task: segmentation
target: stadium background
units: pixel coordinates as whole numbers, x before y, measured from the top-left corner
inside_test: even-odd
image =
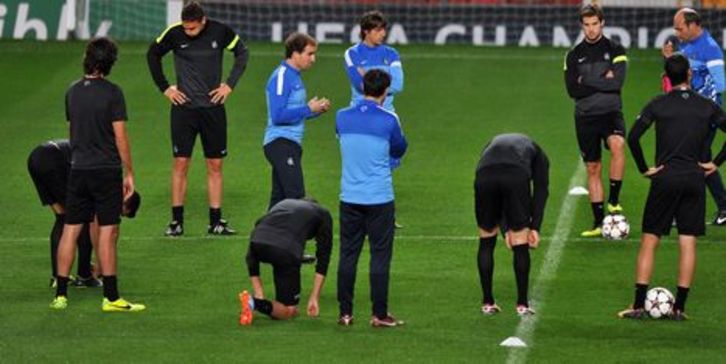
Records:
[[[160,237],[168,218],[170,157],[167,103],[151,83],[144,55],[149,42],[178,14],[179,1],[81,0],[77,1],[0,1],[0,69],[4,70],[0,99],[0,133],[2,140],[0,191],[0,296],[3,308],[0,312],[0,358],[5,362],[126,360],[147,361],[330,361],[372,362],[561,361],[634,362],[680,358],[685,361],[719,362],[725,353],[725,231],[711,226],[699,244],[698,272],[689,303],[690,322],[619,322],[614,313],[630,302],[634,259],[647,181],[638,176],[629,158],[622,200],[634,235],[622,243],[579,239],[578,232],[591,224],[587,199],[567,196],[568,187],[585,184],[573,131],[572,108],[562,81],[562,56],[578,36],[577,1],[204,1],[209,13],[238,29],[252,51],[248,70],[228,102],[230,155],[225,167],[225,214],[241,234],[233,238],[206,237],[206,192],[199,144],[190,176],[185,238],[171,240]],[[331,98],[336,109],[348,104],[349,91],[341,60],[362,10],[382,9],[392,22],[391,39],[402,55],[406,79],[405,91],[395,102],[411,147],[395,177],[399,221],[407,227],[398,231],[392,272],[391,309],[409,323],[402,330],[378,331],[367,327],[367,258],[361,260],[356,301],[357,325],[348,329],[336,327],[335,278],[332,274],[323,291],[320,318],[277,323],[260,317],[251,328],[237,327],[236,292],[248,286],[242,259],[250,227],[265,208],[269,190],[269,169],[260,149],[266,114],[262,87],[283,53],[274,36],[307,26],[308,31],[322,41],[317,65],[303,76],[310,93]],[[123,222],[120,248],[121,288],[126,297],[149,304],[149,311],[139,315],[105,315],[100,312],[100,293],[93,290],[70,291],[70,309],[60,313],[47,310],[52,292],[45,287],[48,276],[48,235],[53,215],[40,207],[24,164],[31,149],[44,140],[67,136],[62,99],[68,84],[81,75],[82,41],[100,29],[120,41],[120,59],[109,78],[124,87],[130,116],[129,128],[138,187],[144,198],[139,218]],[[498,243],[495,292],[506,313],[492,318],[478,314],[480,295],[475,264],[476,241],[472,197],[473,170],[483,143],[499,132],[523,131],[538,140],[552,159],[550,198],[545,218],[543,246],[533,255],[532,289],[536,318],[523,325],[513,313],[514,285],[510,264],[511,254]],[[629,45],[630,68],[624,91],[624,113],[629,126],[644,103],[659,92],[659,39],[669,32],[672,13],[678,5],[693,5],[703,12],[706,27],[722,45],[726,21],[717,1],[603,1],[609,34]],[[304,165],[307,190],[336,214],[340,161],[333,127],[334,112],[307,124]],[[653,284],[674,288],[678,246],[668,237],[659,251]],[[520,336],[530,345],[528,349],[509,349],[498,346],[507,336]],[[303,272],[303,293],[308,291],[312,270]],[[652,131],[644,141],[647,155],[652,156]],[[166,71],[170,77],[173,70],[167,56]],[[443,43],[435,40],[447,28]],[[337,271],[335,253],[330,272]]]

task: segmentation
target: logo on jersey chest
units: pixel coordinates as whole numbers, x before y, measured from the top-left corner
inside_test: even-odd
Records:
[[[609,53],[605,53],[603,57],[603,59],[607,61],[610,60],[610,56]]]
[[[217,42],[215,41],[217,40],[213,41],[212,41],[211,45],[213,49],[216,49],[218,46]]]

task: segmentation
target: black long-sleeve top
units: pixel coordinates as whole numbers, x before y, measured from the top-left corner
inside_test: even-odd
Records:
[[[314,238],[316,242],[316,272],[326,276],[332,248],[332,218],[329,211],[318,204],[307,200],[285,199],[271,208],[267,214],[258,220],[254,229],[251,234],[250,241],[259,244],[271,245],[286,251],[301,259],[304,253],[306,241]],[[248,261],[248,269],[250,276],[259,276],[259,261]]]
[[[165,30],[150,46],[147,53],[147,61],[153,80],[161,92],[165,91],[170,85],[163,71],[162,59],[169,51],[173,51],[176,74],[176,82],[178,89],[191,100],[184,105],[192,108],[217,106],[211,102],[210,91],[219,87],[221,83],[223,64],[223,50],[230,50],[234,55],[235,59],[234,64],[225,83],[233,89],[245,70],[247,64],[249,52],[239,36],[229,27],[215,20],[207,19],[204,29],[196,37],[190,37],[186,35],[181,23],[174,24]]]
[[[484,168],[503,165],[516,167],[525,171],[532,181],[533,191],[531,206],[532,216],[529,228],[539,231],[542,224],[545,206],[549,194],[548,190],[549,180],[549,161],[544,151],[530,138],[522,134],[513,133],[499,135],[493,138],[483,151],[477,167],[477,172]]]
[[[564,68],[565,83],[569,96],[576,101],[575,109],[576,115],[584,116],[599,115],[621,111],[622,105],[620,93],[624,83],[627,69],[627,58],[624,47],[603,36],[596,43],[590,43],[584,40],[567,53]],[[605,77],[608,71],[612,71],[614,77],[610,78]]]
[[[659,96],[650,101],[641,112],[630,131],[628,138],[628,144],[639,171],[644,174],[648,169],[639,140],[648,128],[654,123],[656,124],[656,141],[655,166],[665,166],[660,175],[668,175],[687,174],[702,175],[703,171],[699,166],[698,162],[708,162],[709,148],[707,141],[709,135],[712,131],[712,125],[718,126],[721,130],[726,131],[726,120],[720,107],[712,101],[689,89],[675,89],[667,94]],[[713,162],[720,166],[726,158],[726,142]]]

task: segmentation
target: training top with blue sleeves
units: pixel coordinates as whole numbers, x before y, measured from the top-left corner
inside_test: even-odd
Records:
[[[693,90],[721,105],[721,95],[726,88],[726,82],[724,76],[724,63],[723,52],[709,32],[703,29],[702,34],[696,38],[688,42],[681,42],[679,48],[680,52],[688,58],[692,72],[692,76],[691,85]]]
[[[301,145],[304,132],[305,120],[319,115],[311,110],[307,104],[306,90],[299,71],[284,61],[273,72],[268,81],[266,88],[266,94],[268,113],[268,119],[263,144],[265,145],[279,138],[284,138]]]
[[[351,84],[351,106],[355,106],[360,100],[364,99],[363,90],[363,76],[358,72],[358,68],[362,69],[366,72],[373,69],[379,69],[388,73],[391,77],[391,84],[388,91],[388,94],[384,101],[383,106],[386,110],[395,111],[393,104],[394,95],[402,91],[404,84],[404,77],[402,65],[398,52],[390,46],[382,45],[371,47],[361,42],[346,50],[344,57],[344,63],[347,74]]]
[[[390,162],[392,158],[402,158],[407,148],[408,144],[402,132],[398,117],[395,113],[387,110],[373,100],[363,99],[354,105],[338,111],[336,119],[336,131],[339,138],[342,161],[341,189],[340,200],[346,203],[365,205],[373,205],[387,203],[394,200],[394,195]]]

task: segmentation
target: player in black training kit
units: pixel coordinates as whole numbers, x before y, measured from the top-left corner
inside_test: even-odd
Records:
[[[710,145],[707,141],[711,132],[711,125],[717,125],[721,130],[726,131],[726,120],[720,107],[712,101],[691,90],[690,83],[691,72],[687,58],[681,54],[676,54],[665,60],[665,71],[673,86],[672,91],[656,98],[646,105],[631,129],[628,143],[639,170],[644,176],[652,180],[643,216],[641,243],[636,266],[635,300],[631,307],[619,313],[620,318],[645,318],[644,304],[653,268],[655,251],[662,235],[668,235],[674,218],[678,229],[680,251],[678,284],[675,304],[671,318],[675,320],[683,320],[687,318],[684,313],[687,296],[694,275],[696,258],[696,237],[705,234],[705,175],[713,173],[726,158],[726,143],[712,163],[708,158]],[[644,159],[639,139],[654,122],[656,129],[656,147],[655,166],[649,168]]]
[[[249,274],[254,291],[254,297],[250,297],[247,291],[240,293],[241,310],[240,324],[247,325],[252,324],[254,310],[276,319],[288,319],[298,315],[297,307],[300,295],[300,275],[301,261],[307,240],[315,238],[317,244],[316,249],[317,264],[313,286],[307,307],[307,314],[314,317],[319,315],[319,298],[329,264],[332,246],[332,218],[328,210],[312,200],[285,199],[274,206],[263,217],[258,220],[250,238],[250,243],[246,259]],[[272,264],[276,297],[276,301],[266,300],[260,274],[260,262]]]
[[[492,291],[492,284],[494,264],[494,250],[500,225],[506,232],[506,245],[514,252],[513,265],[516,278],[518,294],[516,311],[521,316],[531,315],[535,312],[529,307],[528,290],[530,263],[529,249],[537,247],[540,240],[539,233],[548,196],[548,183],[549,162],[545,153],[533,140],[523,134],[502,134],[493,138],[483,151],[477,167],[474,185],[476,217],[480,235],[478,258],[478,265],[483,296],[482,314],[497,314],[501,310],[495,303]]]
[[[70,124],[71,168],[68,179],[66,204],[67,214],[62,236],[58,247],[57,266],[57,286],[56,295],[49,307],[60,310],[67,307],[67,288],[69,272],[73,262],[77,240],[84,226],[95,219],[98,225],[98,253],[104,289],[104,297],[101,308],[106,312],[127,312],[144,310],[146,306],[128,302],[119,296],[116,277],[117,259],[116,245],[123,202],[132,197],[134,190],[134,175],[125,123],[127,118],[124,96],[122,90],[116,85],[106,80],[117,58],[117,46],[108,38],[95,38],[88,43],[83,61],[84,77],[71,85],[66,94],[66,117]]]
[[[28,159],[28,169],[37,191],[42,204],[49,206],[55,215],[55,222],[50,234],[52,274],[50,286],[56,288],[56,261],[57,251],[65,221],[66,188],[71,166],[71,146],[67,139],[49,141],[34,148]],[[91,261],[94,241],[98,239],[91,239],[90,231],[97,232],[97,228],[93,223],[84,225],[77,242],[79,250],[78,254],[77,277],[70,284],[80,287],[102,287],[102,282],[94,276]],[[122,214],[133,219],[140,204],[140,195],[135,191],[131,198],[124,201]],[[96,270],[101,267],[97,264]]]
[[[585,5],[580,12],[580,21],[585,36],[583,41],[567,53],[564,68],[565,81],[568,93],[575,101],[575,123],[579,148],[587,168],[589,196],[594,217],[593,228],[580,233],[584,237],[601,237],[601,227],[604,216],[604,196],[601,178],[602,167],[601,156],[601,143],[612,152],[609,169],[610,191],[607,208],[609,213],[622,213],[619,197],[625,165],[624,145],[625,127],[622,114],[621,90],[626,76],[627,60],[624,48],[603,35],[603,11],[596,5]]]
[[[172,219],[165,233],[168,237],[183,235],[184,205],[187,183],[187,174],[196,137],[200,135],[206,160],[209,207],[209,221],[208,234],[227,235],[236,233],[222,217],[221,207],[223,192],[223,180],[222,173],[223,159],[227,154],[227,123],[224,103],[246,68],[249,53],[240,38],[230,27],[206,17],[203,9],[195,0],[183,7],[181,16],[182,21],[169,27],[151,44],[147,54],[148,65],[154,81],[159,89],[171,102],[171,133],[174,161],[172,176]],[[177,85],[170,85],[162,70],[162,57],[171,51],[174,55]],[[231,51],[236,58],[226,82],[221,82],[224,50]]]

